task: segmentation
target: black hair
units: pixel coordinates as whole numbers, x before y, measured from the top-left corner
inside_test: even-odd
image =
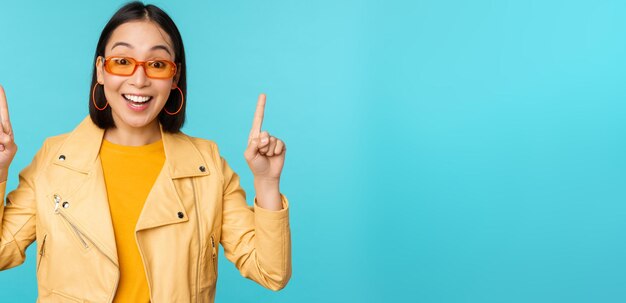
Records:
[[[186,97],[186,73],[185,54],[181,34],[172,19],[162,10],[158,7],[153,5],[146,5],[138,1],[134,1],[127,4],[120,8],[111,18],[103,29],[96,48],[93,63],[95,64],[97,58],[100,56],[104,57],[105,48],[114,30],[121,25],[128,22],[145,20],[153,22],[169,35],[173,43],[175,62],[179,73],[178,78],[177,85]],[[103,86],[97,85],[97,67],[94,66],[92,80],[89,95],[89,111],[92,121],[99,127],[103,129],[114,128],[115,124],[112,116],[111,107],[107,106],[104,110],[99,110],[95,107],[92,95],[100,108],[104,106],[103,101],[105,99]],[[185,116],[186,102],[182,104],[182,109],[175,115],[169,115],[165,113],[165,109],[172,113],[177,111],[180,106],[181,97],[176,89],[170,95],[163,109],[158,115],[158,119],[162,127],[163,131],[173,133],[179,132],[185,121]],[[92,91],[95,85],[95,91]]]

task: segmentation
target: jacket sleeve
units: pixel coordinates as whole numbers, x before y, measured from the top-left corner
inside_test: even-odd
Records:
[[[222,171],[224,179],[221,243],[224,248],[225,256],[236,265],[242,276],[253,280],[265,287],[272,290],[279,290],[285,287],[291,276],[291,242],[287,199],[281,194],[283,209],[278,211],[272,211],[261,208],[256,203],[256,199],[253,207],[249,207],[246,203],[245,193],[240,186],[239,178],[228,165],[224,159],[220,158]]]
[[[30,165],[20,172],[18,188],[7,195],[6,204],[0,202],[0,236],[0,270],[11,268],[19,265],[23,263],[25,259],[25,249],[36,239],[36,217],[35,180],[35,176],[41,161],[43,152],[45,148],[45,143],[43,148],[38,152]],[[5,198],[6,186],[6,181],[0,184],[0,194]]]

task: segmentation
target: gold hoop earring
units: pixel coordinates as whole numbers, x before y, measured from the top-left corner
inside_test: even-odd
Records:
[[[179,87],[176,87],[180,93],[181,97],[181,103],[177,111],[173,113],[168,111],[165,107],[163,108],[165,112],[169,115],[173,115],[172,116],[177,114],[182,110],[184,102],[184,95],[182,91]]]
[[[101,108],[97,106],[97,104],[95,98],[95,91],[98,84],[99,83],[95,83],[93,88],[92,91],[92,100],[94,105],[97,110],[102,111],[107,108],[108,104],[108,101],[105,100],[106,102],[105,106]]]

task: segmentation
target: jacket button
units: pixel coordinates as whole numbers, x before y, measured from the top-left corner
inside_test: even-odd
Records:
[[[178,214],[178,218],[181,218],[181,220],[184,216],[183,212],[178,212],[177,216]]]
[[[199,169],[201,172],[205,172],[206,170],[205,166],[200,166]]]
[[[66,201],[62,203],[62,207],[65,208],[69,208],[69,202]]]
[[[61,161],[64,161],[66,159],[65,155],[60,155],[58,159]]]

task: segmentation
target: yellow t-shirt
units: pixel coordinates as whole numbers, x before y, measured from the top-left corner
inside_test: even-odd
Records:
[[[163,166],[165,157],[162,141],[142,146],[125,146],[114,144],[108,141],[104,140],[101,147],[100,154],[108,198],[111,218],[114,231],[120,268],[120,279],[114,302],[150,302],[149,289],[142,260],[135,239],[135,227],[147,197]]]

